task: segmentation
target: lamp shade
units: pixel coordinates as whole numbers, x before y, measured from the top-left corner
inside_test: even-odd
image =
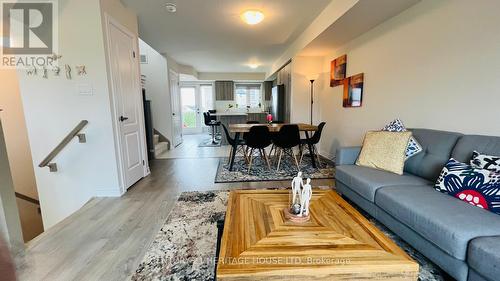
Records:
[[[313,74],[311,74],[307,75],[307,79],[310,80],[317,80],[319,78],[319,74],[315,73]]]

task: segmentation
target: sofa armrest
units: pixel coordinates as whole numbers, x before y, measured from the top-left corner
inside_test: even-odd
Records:
[[[360,153],[361,149],[361,147],[342,147],[337,149],[336,156],[336,165],[354,165]]]

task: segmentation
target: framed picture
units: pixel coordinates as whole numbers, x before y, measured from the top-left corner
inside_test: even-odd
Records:
[[[362,107],[363,92],[364,74],[362,73],[360,74],[354,75],[345,79],[344,78],[343,107]]]
[[[332,61],[331,62],[330,84],[331,88],[332,87],[338,86],[343,84],[343,81],[346,77],[347,59],[347,55],[344,55],[339,57]]]

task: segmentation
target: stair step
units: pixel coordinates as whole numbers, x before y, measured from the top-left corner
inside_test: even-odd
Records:
[[[168,143],[166,142],[159,142],[159,143],[155,145],[155,157],[160,155],[168,150]]]
[[[159,142],[159,136],[158,134],[154,134],[153,137],[153,144],[156,146]]]

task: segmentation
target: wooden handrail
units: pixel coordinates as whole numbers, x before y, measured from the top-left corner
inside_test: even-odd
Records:
[[[56,163],[51,162],[67,145],[74,137],[78,136],[80,143],[85,143],[86,139],[85,134],[80,134],[80,131],[88,124],[88,120],[82,120],[77,125],[47,156],[39,165],[39,167],[49,167],[51,172],[57,172],[57,167]]]

